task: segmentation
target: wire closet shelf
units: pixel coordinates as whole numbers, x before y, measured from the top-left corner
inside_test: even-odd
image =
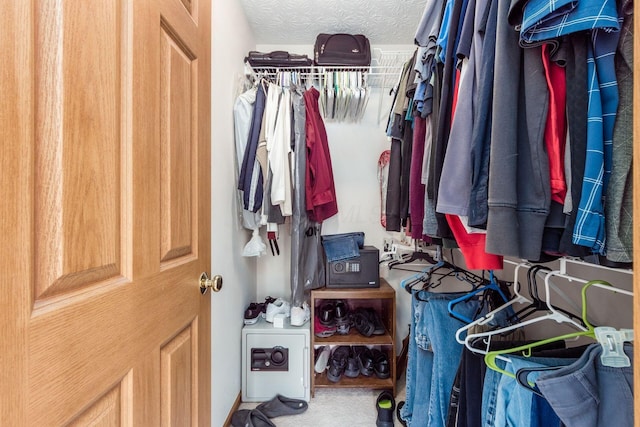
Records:
[[[270,79],[277,80],[284,74],[295,75],[302,80],[309,80],[313,81],[322,80],[326,80],[327,75],[334,73],[346,73],[351,72],[362,73],[362,77],[368,87],[375,88],[389,88],[396,84],[402,72],[404,65],[410,58],[414,51],[386,51],[375,48],[372,51],[372,58],[371,65],[367,66],[320,66],[316,65],[306,66],[278,67],[251,67],[247,64],[248,70],[248,74],[253,74]]]

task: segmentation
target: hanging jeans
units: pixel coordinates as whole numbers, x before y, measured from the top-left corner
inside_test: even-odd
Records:
[[[543,374],[537,379],[536,384],[556,413],[567,427],[592,427],[613,425],[620,426],[634,426],[633,407],[633,366],[625,367],[609,367],[601,364],[602,344],[592,344],[575,363],[552,372]],[[624,351],[633,364],[633,347],[625,344]]]
[[[456,331],[465,324],[449,315],[448,302],[466,294],[462,293],[435,293],[423,291],[413,293],[414,307],[414,331],[415,348],[412,353],[411,342],[409,349],[410,362],[407,370],[407,400],[401,412],[401,416],[409,426],[445,427],[450,394],[460,360],[462,347],[454,338]],[[472,299],[456,304],[455,310],[464,316],[474,318],[478,312],[480,304],[477,299]],[[415,362],[410,361],[413,354]]]
[[[540,426],[551,427],[560,427],[560,421],[550,408],[546,407],[544,399],[534,399],[539,397],[527,389],[519,385],[515,379],[506,375],[501,375],[497,390],[495,420],[493,426],[500,427],[514,426],[521,427],[536,427]],[[506,364],[505,370],[515,374],[520,368],[536,368],[554,366],[564,366],[573,363],[577,359],[529,357],[528,358],[509,356],[511,362]],[[541,372],[533,372],[527,377],[534,382]]]
[[[427,303],[417,299],[416,294],[422,291],[413,290],[412,295],[410,337],[408,348],[408,356],[406,374],[406,398],[404,406],[400,409],[400,417],[409,425],[418,425],[412,423],[412,418],[414,407],[416,385],[416,381],[421,380],[431,382],[431,364],[427,364],[423,367],[418,367],[418,346],[416,333],[416,325],[419,324],[424,310],[422,306]],[[423,378],[427,375],[428,379]],[[417,411],[421,409],[416,407]],[[420,360],[424,363],[424,359]]]

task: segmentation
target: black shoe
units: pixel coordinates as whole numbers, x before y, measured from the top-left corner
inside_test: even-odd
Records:
[[[360,334],[366,337],[372,336],[375,330],[375,325],[370,319],[369,315],[365,308],[358,308],[352,314],[351,318],[352,324],[357,330]]]
[[[338,299],[335,303],[335,321],[338,334],[343,335],[349,334],[351,323],[349,314],[349,310],[348,306],[346,302]]]
[[[384,390],[386,391],[381,392],[377,399],[376,404],[377,411],[378,413],[376,423],[376,427],[394,427],[395,400],[393,395],[390,391]]]
[[[373,357],[372,353],[370,349],[364,346],[363,346],[356,350],[358,353],[358,358],[360,370],[360,373],[365,376],[371,376],[374,372],[374,366]]]
[[[327,372],[327,377],[330,381],[334,382],[338,382],[341,378],[346,368],[347,362],[349,355],[349,347],[345,346],[339,346],[334,349],[329,361],[329,364]]]
[[[252,302],[245,311],[244,316],[244,324],[249,325],[257,323],[262,313],[262,305],[257,303]]]
[[[349,353],[349,355],[344,373],[344,375],[351,378],[355,378],[359,376],[360,372],[360,368],[358,359],[358,355],[355,348],[351,346]]]
[[[374,335],[383,335],[386,333],[386,329],[379,315],[376,310],[372,308],[367,308],[367,312],[369,319],[374,325],[374,329],[372,333]]]
[[[405,427],[407,427],[407,425],[406,421],[402,418],[401,414],[401,410],[405,403],[405,401],[399,401],[396,408],[396,416],[400,423]]]
[[[390,377],[390,369],[389,360],[386,354],[382,351],[377,349],[373,349],[372,352],[373,366],[376,377],[382,379],[386,379]]]
[[[330,302],[325,302],[320,305],[319,310],[319,319],[320,323],[326,326],[331,324],[331,326],[335,325],[335,305],[333,301],[328,301]]]

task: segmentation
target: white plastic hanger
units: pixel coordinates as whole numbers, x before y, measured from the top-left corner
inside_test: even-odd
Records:
[[[516,375],[501,368],[495,363],[495,359],[505,359],[505,354],[526,352],[530,354],[532,349],[544,345],[564,340],[577,339],[581,337],[590,337],[599,342],[603,347],[601,358],[603,365],[615,367],[630,366],[630,362],[623,349],[623,342],[633,340],[633,331],[626,329],[617,331],[613,328],[595,327],[589,323],[587,316],[587,300],[586,293],[589,288],[596,287],[617,293],[633,296],[633,292],[613,287],[610,283],[598,280],[587,281],[571,278],[584,284],[581,293],[581,316],[584,326],[581,324],[578,332],[561,335],[512,348],[493,351],[488,352],[485,356],[485,362],[489,368],[516,379]],[[553,273],[564,274],[559,271],[553,271],[545,279]]]
[[[486,354],[486,351],[474,347],[470,345],[471,340],[464,339],[462,338],[463,334],[470,329],[478,325],[483,325],[489,323],[494,319],[496,314],[518,303],[525,304],[532,304],[531,300],[520,294],[520,287],[518,277],[519,270],[523,267],[531,268],[531,264],[525,262],[517,264],[514,270],[514,292],[515,296],[509,301],[497,308],[470,323],[463,326],[456,331],[456,339],[458,343],[463,344],[471,351],[477,353]]]
[[[545,293],[548,312],[547,314],[523,321],[515,324],[489,331],[467,335],[464,342],[465,346],[470,349],[472,348],[471,343],[478,338],[489,338],[492,336],[499,334],[504,334],[513,330],[521,328],[525,326],[548,320],[552,320],[558,323],[568,324],[580,331],[586,331],[587,329],[584,325],[554,308],[550,302],[550,279],[552,276],[561,274],[559,270],[555,270],[547,273],[545,277]],[[488,342],[487,347],[490,346]]]

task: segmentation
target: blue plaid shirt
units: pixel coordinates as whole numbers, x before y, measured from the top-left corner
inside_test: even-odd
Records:
[[[521,44],[532,43],[552,39],[564,35],[581,31],[601,28],[610,31],[620,29],[616,4],[616,0],[529,0],[524,7],[522,25],[520,31]]]
[[[588,64],[589,94],[586,162],[578,214],[573,232],[573,243],[591,248],[594,253],[605,254],[605,234],[604,197],[611,169],[613,129],[618,102],[618,95],[614,59],[619,33],[620,25],[615,0],[529,0],[524,7],[522,24],[520,30],[520,44],[524,46],[552,39],[575,32],[592,30],[592,44],[589,48]]]
[[[594,253],[605,255],[605,233],[604,198],[612,164],[612,138],[619,98],[616,78],[614,57],[619,38],[619,32],[607,32],[595,29],[592,33],[593,47],[589,46],[588,57],[589,101],[588,108],[587,149],[582,191],[577,219],[573,232],[573,243],[591,248]]]

